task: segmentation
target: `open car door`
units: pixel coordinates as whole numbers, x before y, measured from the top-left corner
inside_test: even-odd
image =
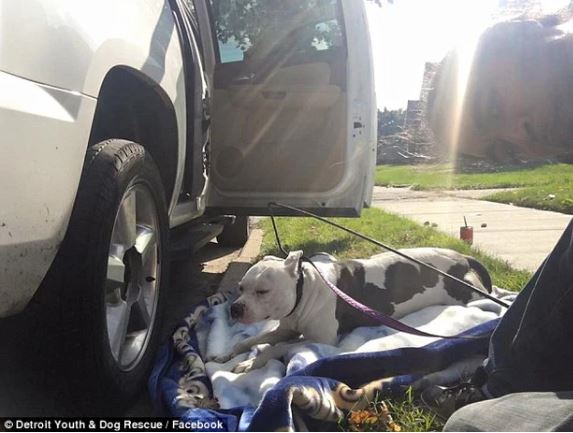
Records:
[[[210,213],[245,215],[266,215],[268,202],[277,201],[329,216],[358,216],[371,197],[376,154],[376,109],[369,32],[363,0],[201,0],[198,9],[204,51],[213,54],[206,57],[206,68],[211,90],[211,137],[207,208]],[[275,214],[288,214],[285,210],[275,209]]]

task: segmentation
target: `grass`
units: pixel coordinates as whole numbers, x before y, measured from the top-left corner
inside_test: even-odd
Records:
[[[471,247],[459,240],[438,231],[431,227],[422,226],[410,220],[372,208],[364,210],[361,218],[337,218],[333,220],[355,230],[375,238],[395,248],[433,246],[453,249],[465,254],[471,254],[480,260],[490,271],[494,284],[512,290],[519,290],[527,281],[530,276],[529,272],[513,269],[504,261],[500,260]],[[318,221],[307,218],[278,218],[277,223],[283,244],[287,250],[302,250],[308,255],[323,251],[331,253],[341,259],[354,258],[364,258],[382,251],[377,247]],[[261,255],[278,255],[270,220],[266,219],[261,222],[264,233]]]
[[[573,165],[565,164],[550,164],[534,168],[486,173],[456,173],[452,164],[432,164],[428,165],[393,166],[389,165],[378,166],[376,173],[376,185],[383,186],[410,186],[415,190],[472,189],[521,188],[516,191],[505,191],[491,194],[483,199],[503,203],[510,203],[520,206],[573,214]]]
[[[408,388],[402,400],[389,400],[383,401],[377,396],[373,401],[369,402],[366,408],[361,410],[350,410],[344,417],[339,420],[338,427],[340,431],[395,431],[418,432],[441,431],[444,425],[442,421],[433,414],[426,410],[420,407],[420,405],[415,399],[411,388]]]
[[[556,183],[534,187],[523,188],[515,191],[504,191],[495,193],[484,197],[485,200],[502,203],[510,203],[517,206],[526,207],[544,210],[549,210],[569,214],[573,214],[573,180],[565,177],[560,183]]]
[[[373,208],[364,210],[362,217],[358,219],[334,218],[335,221],[397,248],[431,246],[450,248],[477,257],[490,271],[494,284],[512,290],[520,290],[531,276],[529,272],[512,269],[505,261],[497,259],[471,247],[459,240],[439,232],[433,228],[419,225],[405,218]],[[277,224],[282,242],[287,250],[303,250],[306,255],[322,251],[328,252],[342,259],[367,257],[380,251],[377,247],[316,220],[307,218],[277,218]],[[440,431],[443,425],[431,413],[420,407],[410,390],[402,400],[376,401],[371,402],[366,410],[350,411],[339,423],[339,430],[344,431],[397,431],[396,425],[402,431]],[[264,231],[261,255],[278,255],[271,223],[268,218],[261,221],[261,227]],[[388,422],[388,411],[395,423]]]
[[[376,185],[383,186],[408,185],[420,190],[445,189],[477,189],[523,187],[557,184],[566,179],[573,181],[573,165],[565,164],[550,164],[532,168],[497,172],[479,173],[456,173],[453,164],[442,164],[406,165],[405,166],[387,165],[378,166],[376,170]]]
[[[408,388],[404,399],[400,400],[388,400],[387,402],[390,413],[395,420],[399,420],[399,424],[401,431],[414,432],[443,431],[444,423],[432,413],[420,406],[420,403],[413,398],[412,388]]]

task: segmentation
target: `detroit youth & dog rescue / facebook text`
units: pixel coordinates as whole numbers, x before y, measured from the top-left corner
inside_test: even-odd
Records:
[[[72,418],[1,418],[0,430],[7,431],[109,431],[117,432],[122,431],[194,431],[199,430],[206,431],[228,431],[226,423],[219,419],[197,419],[193,418],[186,420],[166,418]]]

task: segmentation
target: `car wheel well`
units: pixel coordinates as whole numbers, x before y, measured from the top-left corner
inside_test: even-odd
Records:
[[[110,138],[124,139],[135,142],[144,147],[152,157],[158,167],[168,203],[173,195],[177,170],[178,150],[178,131],[175,110],[169,98],[161,88],[142,73],[134,69],[126,67],[115,67],[108,72],[101,86],[89,141],[89,147]]]

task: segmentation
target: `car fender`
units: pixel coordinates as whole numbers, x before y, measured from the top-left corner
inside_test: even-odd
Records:
[[[0,269],[0,318],[20,311],[32,297],[50,267],[66,231],[79,182],[85,153],[101,87],[109,71],[120,65],[141,71],[174,105],[178,126],[178,152],[177,171],[170,209],[174,206],[182,182],[185,153],[186,122],[185,91],[182,53],[172,13],[167,0],[101,0],[88,2],[73,0],[19,0],[0,2],[0,87],[7,86],[0,94],[0,164],[6,166],[0,176],[4,187],[0,192],[0,200],[11,205],[0,208],[0,261],[4,264]]]

